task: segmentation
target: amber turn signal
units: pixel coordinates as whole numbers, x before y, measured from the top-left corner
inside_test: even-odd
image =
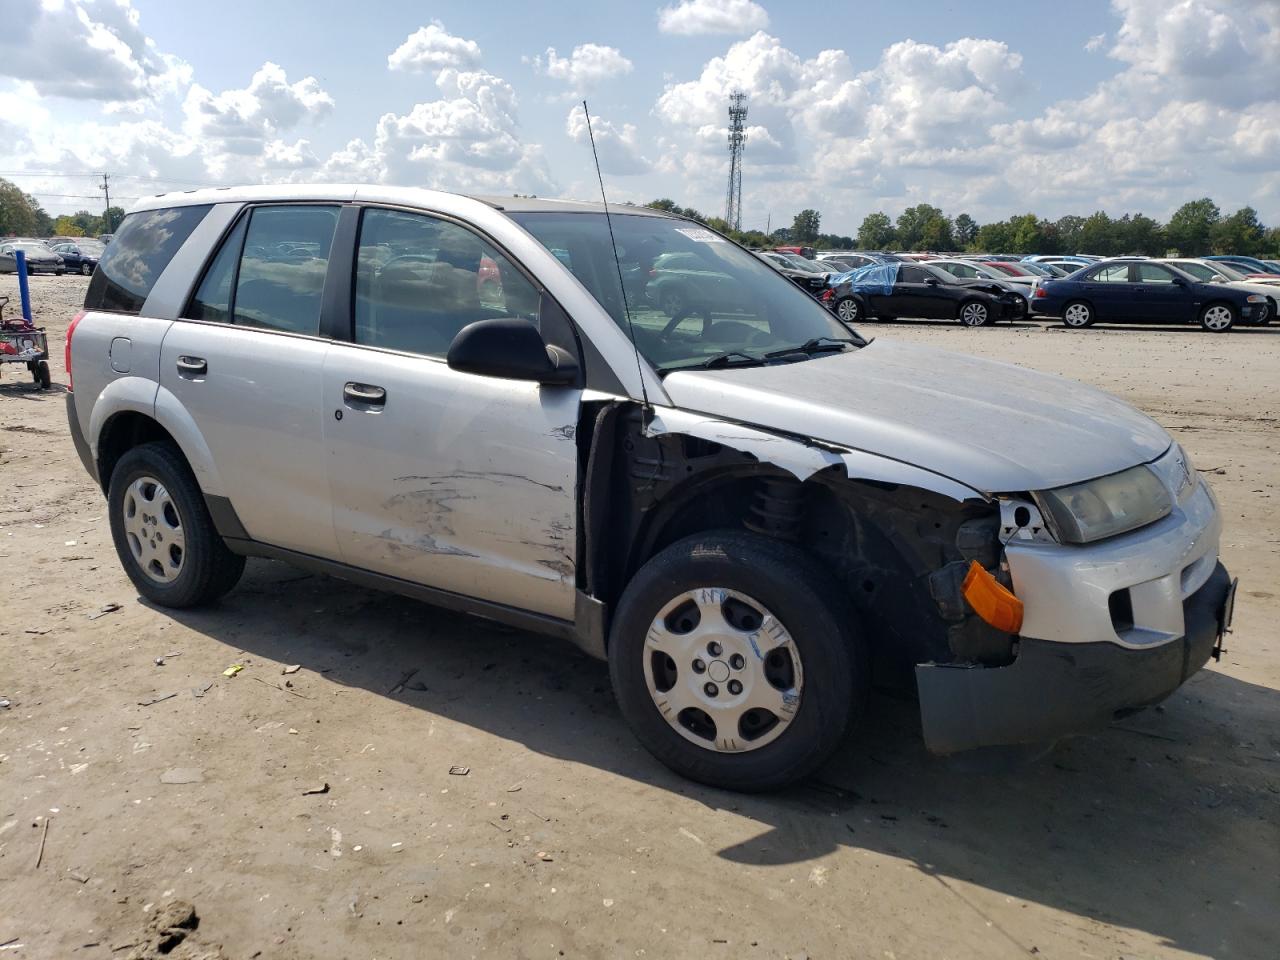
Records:
[[[975,612],[988,624],[1001,631],[1008,633],[1018,633],[1022,626],[1024,609],[1023,604],[1014,594],[1000,583],[976,561],[972,561],[962,585],[962,593]]]

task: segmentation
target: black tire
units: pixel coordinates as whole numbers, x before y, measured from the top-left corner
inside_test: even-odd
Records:
[[[81,263],[79,271],[82,276],[90,276],[94,269],[86,262]]]
[[[1206,305],[1201,311],[1198,322],[1204,331],[1214,333],[1224,333],[1230,331],[1235,325],[1239,317],[1238,309],[1232,304],[1221,302],[1215,302]]]
[[[50,388],[51,384],[51,374],[49,365],[46,360],[42,360],[37,363],[33,376],[41,389],[46,390]]]
[[[833,312],[840,321],[847,324],[852,324],[863,320],[861,306],[856,297],[843,297],[836,300],[833,306]]]
[[[186,608],[211,603],[234,587],[243,572],[245,559],[231,552],[215,529],[200,488],[186,461],[172,445],[161,441],[136,446],[122,456],[112,472],[108,495],[108,510],[113,539],[119,560],[141,595],[157,605],[173,608]],[[165,487],[178,510],[185,539],[182,569],[171,583],[160,583],[145,572],[135,558],[126,536],[124,514],[124,498],[131,483],[149,475]]]
[[[868,674],[864,643],[857,630],[855,616],[837,583],[810,557],[792,545],[741,531],[713,531],[678,541],[648,561],[631,580],[617,608],[610,634],[609,660],[612,683],[622,714],[641,743],[660,761],[684,777],[713,786],[747,792],[774,790],[814,772],[840,744],[865,704]],[[763,746],[738,752],[723,752],[691,742],[665,719],[648,687],[645,653],[650,626],[664,607],[685,592],[702,587],[722,587],[744,594],[767,608],[788,631],[802,667],[803,683],[799,706],[786,728]]]
[[[990,306],[986,302],[976,299],[970,299],[962,302],[957,309],[957,319],[963,326],[972,327],[980,327],[990,325],[994,322]]]
[[[65,268],[58,268],[55,272],[57,276],[63,276],[66,272]]]
[[[1067,303],[1063,309],[1063,324],[1074,329],[1082,329],[1092,326],[1096,321],[1096,313],[1092,305],[1084,301],[1077,300]]]

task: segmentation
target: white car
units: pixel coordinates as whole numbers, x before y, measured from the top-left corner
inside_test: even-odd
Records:
[[[691,779],[739,790],[772,789],[815,771],[856,724],[871,683],[904,684],[919,696],[925,742],[938,753],[1049,741],[1163,700],[1218,652],[1235,588],[1218,556],[1222,519],[1209,487],[1165,429],[1114,397],[1055,376],[881,338],[868,342],[755,256],[705,227],[649,209],[507,197],[487,199],[387,186],[282,185],[188,192],[145,199],[126,217],[89,283],[84,309],[67,329],[68,416],[77,453],[104,491],[119,562],[143,598],[173,608],[209,603],[235,587],[247,556],[269,557],[561,638],[607,661],[622,715],[654,756]],[[659,256],[696,260],[681,276],[709,286],[671,314],[636,295]]]

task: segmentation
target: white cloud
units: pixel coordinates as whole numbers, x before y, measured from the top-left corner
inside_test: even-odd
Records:
[[[410,34],[402,44],[387,57],[388,68],[392,70],[415,72],[429,72],[451,67],[456,68],[472,65],[479,62],[481,55],[480,47],[476,42],[449,34],[440,20],[434,20]]]
[[[659,10],[658,20],[659,30],[665,33],[680,35],[725,34],[743,35],[767,28],[769,24],[769,17],[764,8],[752,0],[682,0],[677,5],[665,7]]]
[[[590,131],[594,136],[602,172],[615,175],[632,175],[644,173],[651,169],[651,162],[642,155],[637,128],[632,124],[617,125],[599,116],[592,116],[590,123]],[[575,143],[589,145],[590,140],[586,116],[581,105],[577,105],[570,110],[567,118],[566,132]]]
[[[26,0],[0,0],[0,75],[28,81],[40,95],[104,101],[130,101],[174,91],[190,79],[190,67],[178,58],[158,53],[139,29],[139,16],[129,0],[51,0],[40,5]]]
[[[194,140],[222,152],[250,156],[261,156],[268,141],[275,140],[278,134],[303,122],[321,119],[332,111],[334,101],[313,76],[291,83],[280,66],[268,61],[254,74],[247,88],[225,90],[216,95],[197,83],[190,86],[183,105],[185,120],[182,128]]]
[[[1100,33],[1090,37],[1084,46],[1085,52],[1093,53],[1100,50],[1105,46],[1106,40],[1106,33]]]
[[[585,43],[574,47],[569,57],[559,57],[554,47],[548,47],[544,57],[536,57],[533,61],[535,68],[550,78],[563,81],[576,89],[625,75],[633,71],[633,63],[616,48],[590,43]]]

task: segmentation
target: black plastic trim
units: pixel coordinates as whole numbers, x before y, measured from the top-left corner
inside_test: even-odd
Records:
[[[303,569],[326,574],[369,588],[394,593],[447,609],[472,615],[569,641],[589,655],[603,659],[605,646],[604,631],[604,604],[579,592],[575,602],[576,622],[435,588],[244,538],[223,537],[229,549],[244,556],[281,560]]]
[[[323,293],[319,331],[322,337],[343,342],[353,342],[354,331],[353,302],[354,274],[358,235],[362,208],[354,203],[342,206],[331,244]]]
[[[65,396],[66,410],[71,438],[77,454],[86,470],[96,483],[99,482],[98,470],[91,451],[80,425],[74,403],[74,396],[73,392],[67,392]]]
[[[242,523],[229,498],[205,494],[205,500],[216,530],[225,539],[233,538],[243,540],[250,540],[249,535]]]
[[[918,663],[916,670],[924,738],[930,750],[943,755],[986,746],[1043,743],[1105,725],[1126,714],[1163,701],[1215,654],[1225,627],[1223,620],[1232,582],[1224,566],[1219,562],[1207,582],[1183,602],[1186,635],[1144,650],[1129,648],[1113,642],[1065,643],[1025,637],[1020,639],[1016,661],[1003,667]]]

